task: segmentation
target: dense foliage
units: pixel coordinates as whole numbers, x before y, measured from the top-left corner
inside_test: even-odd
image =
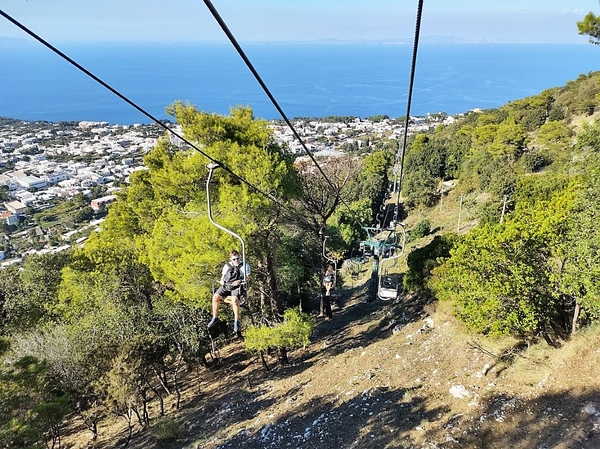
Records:
[[[489,335],[511,334],[526,338],[541,336],[553,344],[573,332],[580,326],[597,320],[600,300],[595,283],[599,226],[593,218],[597,206],[600,139],[600,123],[596,114],[600,100],[600,76],[596,73],[582,76],[564,87],[546,91],[539,95],[508,104],[497,110],[472,113],[461,122],[437,130],[433,137],[418,137],[410,150],[429,162],[416,164],[430,177],[438,182],[449,177],[437,161],[435,154],[433,142],[445,138],[448,143],[439,147],[440,153],[456,147],[453,136],[461,143],[467,137],[469,151],[460,153],[459,193],[478,198],[480,225],[454,242],[447,256],[439,253],[440,241],[435,240],[425,249],[408,256],[409,270],[405,279],[408,287],[431,291],[440,299],[453,301],[456,314],[471,330]],[[423,191],[409,191],[405,192],[417,203],[429,204],[436,191],[431,187],[428,197]],[[500,224],[502,205],[507,213]]]

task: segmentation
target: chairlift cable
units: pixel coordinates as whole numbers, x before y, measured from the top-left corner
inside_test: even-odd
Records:
[[[423,4],[423,0],[419,0],[418,4],[415,31],[410,77],[407,104],[407,110],[405,120],[405,126],[402,146],[399,149],[399,153],[396,161],[396,165],[399,169],[399,171],[396,175],[398,181],[397,185],[398,185],[397,197],[395,210],[394,221],[398,223],[399,203],[400,195],[402,184],[404,159],[406,147],[412,99],[412,95],[416,68],[416,63],[418,48],[420,32]]]
[[[64,53],[2,10],[0,10],[0,15],[2,16],[29,35],[65,60],[124,101],[170,133],[181,140],[207,158],[213,163],[217,164],[230,174],[254,190],[272,201],[276,204],[285,209],[287,207],[280,202],[277,198],[254,185],[243,177],[237,174],[223,163],[215,159],[165,124],[134,102],[104,81],[81,65]]]
[[[194,149],[214,163],[218,164],[227,172],[251,188],[285,209],[287,208],[277,198],[254,185],[221,162],[215,159],[203,151],[187,139],[172,129],[134,102],[54,46],[8,14],[0,9],[0,15],[9,21],[72,65],[134,108],[164,129]],[[213,15],[265,92],[284,120],[300,143],[306,153],[313,162],[328,184],[335,189],[335,187],[324,172],[312,153],[308,148],[285,113],[280,106],[252,64],[218,12],[209,0],[203,0]],[[412,67],[407,112],[406,128],[408,128],[408,119],[411,101],[419,33],[420,27],[420,19],[423,1],[419,0],[419,4],[417,26],[415,34],[415,44]],[[403,159],[407,133],[405,129],[403,150],[401,156],[401,162]],[[340,201],[351,212],[349,205],[340,197]],[[352,217],[360,226],[360,223],[352,213]],[[398,210],[398,206],[396,206],[396,216]]]
[[[291,122],[261,77],[229,28],[219,13],[210,0],[203,0],[205,4],[242,59],[257,81],[271,102],[277,110],[303,148],[306,153],[310,158],[332,188],[335,188],[324,172],[303,140],[300,136]]]
[[[321,167],[285,113],[249,59],[226,23],[210,0],[203,0],[205,4],[223,31],[259,84],[271,102],[277,110],[292,132],[294,136],[299,142],[305,152],[312,161],[327,183],[334,191],[336,188]],[[340,196],[340,201],[348,210],[352,219],[360,226],[362,225],[348,204]]]

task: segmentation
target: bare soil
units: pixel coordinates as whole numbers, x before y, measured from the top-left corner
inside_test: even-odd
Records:
[[[177,438],[168,443],[157,441],[151,429],[137,429],[129,448],[200,449],[235,448],[261,449],[270,448],[326,449],[441,448],[587,449],[600,448],[600,346],[598,329],[585,331],[558,349],[548,347],[545,343],[525,345],[511,339],[488,340],[468,335],[448,312],[446,305],[427,304],[414,295],[391,301],[366,301],[366,286],[347,287],[339,291],[332,321],[319,319],[311,346],[290,353],[290,364],[265,370],[259,360],[246,355],[241,341],[228,342],[221,350],[221,363],[186,374],[186,388],[180,409],[167,412],[179,425]],[[72,432],[63,439],[63,448],[104,448],[123,447],[127,429],[120,420],[101,426],[99,441],[92,442],[89,435],[74,418]],[[150,418],[157,419],[158,404],[154,402]],[[268,358],[268,363],[274,365],[275,359]]]

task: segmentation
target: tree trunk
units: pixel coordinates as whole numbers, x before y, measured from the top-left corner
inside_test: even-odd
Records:
[[[141,424],[143,428],[147,428],[149,425],[148,401],[148,399],[147,391],[145,388],[141,390],[142,406],[142,420]]]
[[[579,318],[581,311],[581,307],[579,303],[580,302],[576,302],[573,317],[571,331],[572,336],[573,335],[577,332],[578,328],[578,324]]]
[[[164,416],[165,413],[164,408],[164,399],[163,399],[161,394],[158,389],[154,387],[148,383],[149,388],[150,388],[158,399],[159,401],[160,412],[160,416]]]
[[[266,371],[270,370],[270,369],[266,361],[264,356],[264,352],[262,351],[260,351],[260,356],[262,364]]]
[[[173,379],[173,385],[175,390],[176,396],[176,403],[175,407],[177,411],[180,407],[181,397],[181,392],[178,380],[178,375],[179,362],[175,367],[175,368],[172,375]]]
[[[289,361],[286,348],[282,347],[279,347],[277,353],[278,363],[281,365],[286,365],[290,362]]]
[[[98,428],[97,426],[100,419],[95,419],[93,415],[91,416],[87,416],[79,410],[78,415],[82,420],[89,431],[93,434],[92,438],[95,442],[98,436]]]
[[[321,316],[331,317],[331,312],[330,301],[329,297],[325,297],[325,292],[323,284],[323,278],[324,274],[327,270],[327,261],[322,254],[320,260],[321,258],[320,270],[318,278],[319,280],[319,291],[321,292],[320,299],[320,306],[319,311]],[[319,234],[319,238],[320,248],[323,249],[325,244],[325,224],[323,224],[320,230]],[[326,306],[329,302],[329,307]]]
[[[128,430],[128,434],[127,439],[123,446],[123,448],[129,447],[128,446],[132,438],[133,430],[132,420],[133,416],[133,410],[132,408],[128,408],[127,412],[123,415],[125,418],[127,422]]]
[[[167,394],[167,396],[171,394],[170,390],[168,386],[168,381],[166,371],[165,369],[160,369],[162,370],[158,371],[154,367],[153,369],[158,380],[161,385]]]
[[[275,245],[269,245],[269,239],[267,235],[266,244],[266,270],[267,274],[265,279],[270,296],[270,306],[272,315],[276,322],[279,322],[283,313],[282,307],[279,295],[276,277],[274,275],[275,269],[274,256],[271,248],[275,248]]]

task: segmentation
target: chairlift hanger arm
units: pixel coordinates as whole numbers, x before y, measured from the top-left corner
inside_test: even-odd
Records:
[[[323,257],[327,260],[337,265],[337,260],[334,259],[326,255],[326,241],[329,237],[328,236],[324,236],[323,243]]]
[[[213,219],[211,206],[210,195],[210,189],[209,187],[212,176],[213,171],[217,168],[221,167],[221,165],[213,162],[206,165],[209,170],[206,185],[207,207],[208,216],[209,220],[214,226],[238,239],[241,245],[242,255],[242,268],[244,275],[244,281],[247,286],[248,280],[248,276],[246,268],[245,244],[241,236],[223,226],[218,223]]]

